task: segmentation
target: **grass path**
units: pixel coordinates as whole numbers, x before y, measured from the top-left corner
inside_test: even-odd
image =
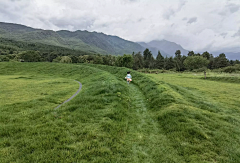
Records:
[[[81,91],[82,85],[80,82],[75,80],[78,84],[79,82],[79,88],[77,92],[68,99],[56,107],[55,109],[57,109],[63,105],[64,104],[70,101],[71,100]]]
[[[147,101],[139,88],[135,84],[130,84],[129,89],[131,100],[130,105],[132,118],[129,123],[129,131],[127,139],[132,141],[128,143],[132,145],[133,159],[134,162],[157,162],[161,160],[163,162],[182,162],[181,158],[177,156],[177,152],[170,146],[169,146],[167,138],[162,134],[157,121],[153,118],[154,116],[152,112],[148,110]],[[175,158],[171,157],[174,152]]]
[[[158,117],[155,110],[152,108],[151,101],[153,97],[148,95],[145,95],[142,87],[138,81],[132,82],[128,85],[126,81],[122,79],[126,70],[114,69],[108,69],[108,67],[100,66],[96,67],[108,73],[112,75],[110,76],[115,76],[118,81],[127,87],[128,106],[126,111],[126,118],[122,121],[125,125],[126,130],[124,129],[125,133],[122,139],[124,149],[129,152],[125,156],[128,161],[123,161],[126,162],[173,162],[180,163],[185,162],[184,158],[178,151],[174,145],[164,131],[161,122],[159,122]],[[138,74],[134,74],[135,79],[139,78],[142,82],[146,82],[143,77]],[[151,89],[154,87],[149,87],[146,89]],[[146,97],[151,97],[151,99],[147,99]],[[90,64],[86,66],[92,67]],[[156,94],[152,94],[153,96]],[[163,102],[159,102],[160,104]]]

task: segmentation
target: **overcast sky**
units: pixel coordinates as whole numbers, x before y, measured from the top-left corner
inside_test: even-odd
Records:
[[[203,51],[205,50],[214,51],[222,49],[231,49],[228,51],[236,51],[240,52],[240,0],[0,0],[0,22],[5,22],[16,23],[38,28],[56,30],[66,29],[71,31],[80,30],[96,31],[111,35],[116,35],[122,38],[133,41],[142,41],[147,42],[153,40],[159,40],[164,39],[178,43],[188,50]]]

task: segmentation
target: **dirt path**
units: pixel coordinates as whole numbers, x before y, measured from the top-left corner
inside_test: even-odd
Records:
[[[75,80],[75,81],[79,83],[79,88],[77,92],[72,96],[61,104],[55,108],[55,110],[62,106],[64,104],[70,101],[71,100],[81,91],[82,85],[80,82]]]

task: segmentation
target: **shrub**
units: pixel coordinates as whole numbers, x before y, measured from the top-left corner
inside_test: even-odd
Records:
[[[236,72],[240,71],[240,65],[238,64],[237,64],[233,66],[229,66],[222,69],[223,72],[229,73]]]
[[[71,58],[67,56],[62,56],[64,57],[61,57],[60,63],[72,63],[72,59]]]
[[[8,62],[9,60],[9,58],[3,55],[0,55],[0,62]]]

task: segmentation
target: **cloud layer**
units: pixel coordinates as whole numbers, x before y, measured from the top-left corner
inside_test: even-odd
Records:
[[[173,0],[169,1],[161,0],[95,0],[88,1],[82,0],[30,0],[0,0],[0,21],[22,24],[36,28],[59,30],[64,29],[73,31],[76,30],[84,30],[102,32],[111,35],[116,35],[128,40],[135,41],[143,41],[147,42],[155,39],[159,40],[164,39],[175,42],[190,50],[201,51],[207,50],[211,51],[215,51],[223,49],[227,49],[230,51],[240,51],[240,0],[200,0]]]

